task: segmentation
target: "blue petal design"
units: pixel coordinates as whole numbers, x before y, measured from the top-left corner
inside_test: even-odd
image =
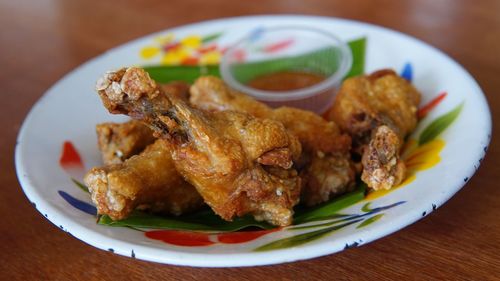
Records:
[[[301,226],[299,225],[287,229],[291,230],[306,229],[316,227],[330,226],[342,222],[347,221],[351,221],[354,219],[358,221],[364,220],[365,218],[377,213],[381,212],[406,203],[406,201],[401,201],[388,205],[371,209],[370,206],[371,202],[365,204],[361,209],[367,213],[359,214],[353,214],[345,216],[338,220],[334,220],[329,222],[313,225]]]
[[[96,216],[97,214],[97,210],[95,207],[88,203],[75,198],[67,193],[63,191],[59,190],[58,192],[61,197],[67,202],[74,207],[88,214]]]
[[[399,205],[406,203],[406,201],[401,201],[394,203],[390,205],[379,207],[371,209],[370,214],[372,214],[385,210],[390,209]]]
[[[264,30],[264,28],[262,27],[258,27],[256,28],[250,32],[250,34],[249,38],[250,42],[253,42],[259,39],[261,36]]]
[[[406,79],[406,80],[410,82],[412,81],[413,73],[413,68],[411,64],[412,63],[408,63],[410,62],[406,63],[401,73],[401,76]]]

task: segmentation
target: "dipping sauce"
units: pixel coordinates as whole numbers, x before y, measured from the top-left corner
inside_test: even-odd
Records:
[[[258,76],[250,81],[248,85],[256,89],[267,91],[285,92],[287,91],[296,90],[312,86],[325,80],[325,76],[313,73],[308,72],[294,71],[283,71],[281,72],[277,72],[260,76]]]

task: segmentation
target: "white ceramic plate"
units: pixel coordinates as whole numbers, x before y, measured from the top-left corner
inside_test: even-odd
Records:
[[[409,36],[383,28],[359,22],[329,18],[304,16],[259,16],[225,19],[198,23],[164,31],[141,38],[109,51],[77,68],[54,85],[33,107],[26,119],[19,134],[15,157],[18,176],[24,191],[37,210],[53,223],[82,241],[101,249],[145,260],[180,265],[221,267],[228,266],[248,266],[280,263],[312,258],[337,252],[350,247],[362,245],[398,230],[424,217],[454,195],[470,178],[479,166],[490,140],[491,118],[485,97],[472,77],[458,64],[439,50]],[[254,29],[265,26],[298,24],[324,29],[334,33],[345,40],[367,37],[366,72],[388,67],[403,71],[405,76],[413,76],[413,82],[423,95],[422,105],[427,104],[445,90],[448,94],[423,118],[411,139],[405,158],[413,174],[405,185],[390,192],[370,194],[367,198],[343,210],[342,214],[352,214],[350,224],[335,229],[335,219],[318,222],[326,225],[301,230],[286,228],[253,238],[228,239],[215,235],[193,238],[197,246],[179,246],[177,242],[168,243],[146,237],[143,232],[126,228],[97,225],[91,209],[87,204],[90,197],[72,184],[71,177],[80,178],[84,170],[100,164],[94,131],[95,124],[105,121],[126,120],[122,117],[108,115],[93,89],[97,78],[106,71],[128,65],[170,64],[182,61],[190,63],[216,63],[222,48]],[[436,120],[443,128],[443,118],[438,118],[457,108],[455,118],[448,113],[448,127],[438,135],[427,139],[426,145],[417,145],[425,128]],[[65,141],[70,141],[81,156],[84,168],[78,166],[78,161],[65,160],[67,165],[59,165],[62,147]],[[186,51],[196,53],[197,58],[186,58]],[[211,42],[203,45],[202,37]]]

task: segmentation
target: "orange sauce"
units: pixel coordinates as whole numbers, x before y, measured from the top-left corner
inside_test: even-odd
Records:
[[[313,73],[308,72],[294,71],[284,71],[258,76],[250,81],[248,85],[256,89],[267,91],[271,91],[282,92],[300,89],[312,86],[324,80],[325,76]]]

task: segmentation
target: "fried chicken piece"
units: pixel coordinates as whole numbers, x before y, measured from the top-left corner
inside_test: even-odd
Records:
[[[203,200],[194,187],[185,181],[175,168],[170,153],[169,145],[163,140],[159,139],[149,146],[141,153],[126,160],[122,163],[109,165],[104,167],[94,167],[86,174],[84,181],[90,191],[92,200],[97,207],[99,214],[105,214],[114,220],[126,218],[132,210],[137,209],[146,210],[157,213],[165,213],[178,215],[196,210],[203,205]]]
[[[367,76],[359,76],[348,79],[343,83],[332,108],[326,115],[327,119],[335,121],[342,129],[350,134],[353,138],[353,148],[358,149],[364,146],[368,143],[374,128],[381,125],[386,125],[395,132],[401,140],[416,127],[417,121],[416,111],[420,100],[420,93],[411,84],[391,70],[379,70]]]
[[[399,157],[399,152],[405,137],[416,127],[417,121],[416,111],[420,100],[420,94],[411,84],[391,70],[381,70],[366,76],[361,76],[348,79],[343,83],[332,108],[326,115],[327,119],[335,121],[344,131],[351,135],[353,142],[353,151],[362,157],[363,174],[362,179],[368,186],[376,190],[381,189],[388,189],[400,183],[405,177],[405,165]]]
[[[406,168],[403,161],[399,160],[399,155],[400,141],[397,135],[387,126],[383,125],[378,127],[373,131],[371,139],[362,156],[363,172],[361,178],[364,182],[375,190],[382,189],[389,189],[393,186],[402,182],[405,176]]]
[[[93,200],[97,207],[100,214],[107,214],[114,220],[126,218],[133,209],[147,210],[156,213],[164,213],[178,215],[198,209],[204,202],[193,186],[183,180],[181,175],[176,171],[167,146],[160,143],[152,144],[158,139],[153,136],[153,131],[145,124],[134,119],[124,123],[103,123],[96,126],[99,147],[105,167],[91,169],[87,176]],[[163,91],[187,101],[189,85],[183,82],[173,82],[161,85]],[[154,167],[154,170],[146,171],[155,173],[153,177],[142,171],[146,167]],[[112,165],[122,163],[131,157],[143,151],[147,147],[143,153],[122,165]]]
[[[103,163],[106,165],[121,163],[132,156],[137,154],[144,150],[146,146],[152,143],[156,140],[151,129],[139,121],[133,120],[123,123],[103,123],[96,125],[96,130],[98,141],[98,146],[102,156]]]
[[[151,144],[157,139],[153,136],[153,132],[148,126],[137,120],[131,120],[124,123],[115,123],[109,122],[96,125],[96,130],[98,141],[98,146],[102,156],[103,163],[106,165],[121,163],[132,156],[137,154],[144,150],[146,146]],[[161,85],[162,90],[183,100],[188,101],[189,91],[189,84],[179,81],[176,81]]]
[[[146,122],[163,138],[168,142],[172,158],[177,169],[187,181],[194,185],[207,204],[225,220],[230,220],[235,216],[251,214],[258,220],[264,220],[272,224],[284,226],[292,224],[293,206],[299,201],[300,187],[300,179],[295,170],[290,168],[294,162],[300,155],[301,148],[298,140],[287,132],[281,123],[272,120],[255,118],[247,114],[229,111],[211,113],[194,109],[175,97],[164,93],[142,68],[125,68],[114,72],[109,72],[98,81],[96,88],[106,108],[112,113],[121,113]]]
[[[162,92],[167,93],[172,96],[174,96],[186,102],[188,102],[189,98],[189,90],[190,86],[188,83],[181,81],[174,81],[164,84],[160,84],[160,85]]]
[[[301,169],[304,186],[302,190],[302,200],[308,205],[313,205],[324,202],[337,195],[350,190],[353,186],[355,174],[349,159],[350,139],[348,135],[341,134],[339,129],[333,122],[329,122],[312,112],[290,107],[282,107],[274,109],[248,96],[231,89],[219,78],[207,76],[197,79],[191,88],[190,101],[192,105],[205,110],[214,111],[221,111],[230,110],[244,112],[260,118],[267,118],[279,121],[286,127],[289,132],[296,136],[302,144],[303,152],[297,167]]]

